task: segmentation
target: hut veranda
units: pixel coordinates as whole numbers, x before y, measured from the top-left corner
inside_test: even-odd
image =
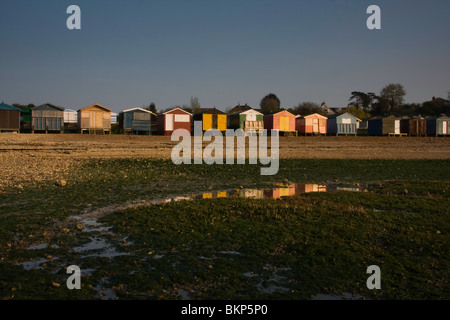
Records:
[[[265,128],[258,133],[247,133],[240,129],[227,129],[225,133],[225,160],[225,165],[235,164],[236,157],[236,164],[246,164],[246,152],[248,148],[248,164],[258,164],[258,155],[260,164],[270,166],[261,168],[261,175],[274,175],[278,172],[279,166],[279,130],[270,130],[270,156],[268,153],[268,132]],[[193,143],[191,135],[187,135],[185,129],[180,129],[174,130],[171,136],[171,141],[181,141],[171,150],[171,157],[174,164],[192,164],[192,148],[193,150],[193,164],[224,164],[224,159],[223,148],[224,144],[222,132],[217,129],[210,129],[204,132],[203,131],[202,121],[194,121],[194,128]],[[212,142],[203,149],[203,141],[209,142],[214,138]]]

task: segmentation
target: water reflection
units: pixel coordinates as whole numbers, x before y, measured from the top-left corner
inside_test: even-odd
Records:
[[[254,189],[249,188],[239,189],[235,189],[226,191],[210,192],[203,193],[193,197],[192,199],[208,199],[219,198],[236,197],[243,198],[266,199],[278,199],[282,197],[314,192],[348,191],[355,192],[361,192],[367,190],[358,186],[354,187],[342,186],[334,184],[310,184],[298,183],[284,184],[278,183],[280,184],[275,184],[276,188]]]

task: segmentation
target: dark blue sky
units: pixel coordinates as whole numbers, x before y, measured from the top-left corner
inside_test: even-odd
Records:
[[[378,92],[388,83],[401,83],[407,91],[406,102],[422,102],[434,96],[446,97],[450,87],[450,1],[446,0],[333,0],[311,1],[289,0],[132,0],[128,1],[100,0],[44,1],[0,0],[0,99],[8,103],[53,103],[68,108],[76,109],[98,102],[117,112],[130,107],[141,107],[154,101],[159,109],[188,103],[192,95],[198,97],[202,107],[217,107],[222,110],[243,102],[258,108],[260,100],[270,92],[277,94],[283,107],[289,108],[303,101],[325,102],[330,106],[346,106],[352,91]],[[366,8],[372,4],[380,5],[382,12],[382,30],[369,31],[366,27]],[[66,9],[71,3],[81,7],[81,30],[68,30]]]

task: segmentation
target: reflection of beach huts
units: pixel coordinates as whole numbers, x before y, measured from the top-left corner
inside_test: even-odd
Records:
[[[239,191],[239,197],[248,198],[259,199],[263,199],[264,197],[264,190],[260,189],[244,189]]]
[[[426,136],[427,134],[427,123],[425,118],[421,117],[416,117],[412,118],[406,119],[401,119],[400,122],[400,132],[406,134],[410,136]]]
[[[295,120],[295,115],[285,110],[271,114],[265,115],[263,119],[264,121],[264,128],[270,132],[270,130],[276,130],[280,132],[285,134],[290,133],[297,135]]]
[[[83,134],[86,130],[88,133],[95,133],[99,132],[106,133],[106,132],[111,133],[111,110],[99,104],[95,104],[78,110],[78,120],[79,128]]]
[[[316,113],[305,116],[296,116],[296,129],[299,134],[306,135],[310,135],[327,134],[327,117],[321,115]]]
[[[292,184],[288,186],[277,187],[272,189],[267,189],[263,191],[263,197],[266,198],[274,199],[278,199],[285,196],[290,196],[295,195],[295,186],[296,185]]]
[[[193,116],[194,121],[202,121],[202,130],[204,131],[212,129],[216,129],[220,131],[226,131],[227,127],[227,114],[219,110],[215,108],[206,108],[200,109],[200,111]]]
[[[178,108],[175,108],[157,116],[157,131],[159,135],[164,135],[166,136],[171,135],[174,130],[180,129],[184,129],[188,131],[190,136],[191,132],[192,114],[182,109]]]
[[[429,118],[425,121],[427,121],[427,134],[433,136],[446,136],[450,135],[450,118],[445,115],[441,115],[440,117],[433,118]]]
[[[378,116],[378,117],[371,118],[368,122],[368,135],[371,136],[396,135],[401,135],[400,119],[393,116],[383,117]]]
[[[327,134],[332,135],[357,135],[358,119],[353,115],[346,112],[344,113],[335,114],[328,116],[327,123]]]
[[[62,132],[64,128],[64,108],[52,105],[53,104],[46,103],[31,109],[31,114],[32,132],[39,131],[45,131],[47,134],[49,131]]]
[[[20,132],[20,128],[21,110],[18,108],[8,105],[3,102],[0,105],[0,132],[5,131],[13,131],[18,133]]]
[[[314,192],[327,192],[327,187],[326,185],[310,184],[295,184],[295,192],[296,194],[300,194]]]
[[[125,133],[130,133],[141,134],[139,133],[147,134],[156,133],[156,115],[152,112],[148,110],[140,108],[134,108],[125,110],[119,113],[119,127],[124,130]]]
[[[241,129],[245,132],[257,132],[264,129],[263,115],[262,113],[251,108],[249,106],[243,110],[238,111],[229,115],[228,116],[228,128],[236,130],[237,129]]]

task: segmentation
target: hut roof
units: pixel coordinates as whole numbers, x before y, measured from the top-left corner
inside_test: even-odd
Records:
[[[32,108],[31,110],[37,110],[42,109],[47,107],[56,109],[60,111],[63,111],[66,110],[62,107],[56,106],[52,104],[48,103],[45,103],[43,104]]]
[[[226,113],[214,107],[215,108],[201,108],[197,114],[226,114]]]
[[[3,101],[0,105],[0,110],[6,110],[21,111],[20,109],[10,105],[6,104]]]
[[[177,108],[174,108],[163,113],[164,114],[170,113],[171,112],[175,110],[179,110],[186,113],[187,114],[191,115],[193,114],[189,112],[180,108],[176,107]]]
[[[290,112],[286,110],[282,110],[280,111],[276,111],[272,113],[267,114],[264,116],[270,116],[280,113],[284,112],[288,113],[293,116],[295,117],[295,115]]]
[[[94,104],[80,109],[78,111],[91,107],[96,106],[107,111],[111,112],[111,109],[108,108],[101,105],[97,103]]]
[[[317,113],[312,113],[314,114],[311,114],[303,116],[299,115],[295,117],[298,118],[296,117],[300,118],[309,118],[314,117],[323,119],[327,119],[327,117]]]
[[[249,107],[245,109],[243,109],[229,114],[232,115],[236,115],[244,113],[247,113],[249,111],[253,111],[262,115],[262,112],[261,112],[250,107]]]
[[[148,110],[141,108],[130,108],[132,109],[123,110],[122,113],[134,111],[137,110],[135,111],[140,111],[153,114],[153,115],[157,115],[156,114]]]
[[[252,109],[251,107],[246,104],[244,105],[243,106],[238,104],[238,105],[231,109],[229,112],[230,116],[232,114],[239,113]]]
[[[349,112],[345,112],[343,113],[339,113],[330,115],[326,118],[331,119],[332,119],[343,116],[349,116],[357,120],[360,120],[357,117],[352,114],[348,113]]]

